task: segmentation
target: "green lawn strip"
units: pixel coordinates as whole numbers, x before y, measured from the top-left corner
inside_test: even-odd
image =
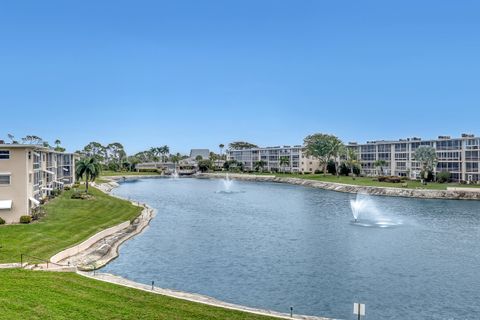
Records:
[[[169,297],[86,278],[74,273],[64,273],[33,271],[14,269],[5,269],[0,271],[0,319],[234,319],[273,319],[273,318],[210,306]]]
[[[0,226],[0,263],[19,262],[21,253],[44,259],[48,259],[58,252],[81,242],[100,231],[125,221],[133,219],[140,214],[141,208],[134,206],[127,201],[112,197],[92,187],[88,191],[96,198],[92,200],[85,200],[71,199],[72,190],[66,191],[58,197],[45,205],[47,215],[37,222],[27,225],[21,224]],[[26,258],[27,262],[42,263],[31,258]]]
[[[328,174],[324,176],[323,174],[292,174],[274,173],[275,177],[294,178],[298,178],[302,179],[319,181],[354,185],[363,186],[386,187],[414,189],[422,189],[445,190],[449,187],[464,187],[479,188],[480,185],[465,185],[457,183],[437,183],[431,182],[426,185],[422,185],[420,181],[414,180],[410,180],[406,181],[408,187],[402,187],[402,183],[393,183],[374,181],[374,178],[370,177],[357,177],[353,180],[352,177],[342,176],[336,176]],[[257,175],[273,175],[269,173],[253,173]]]

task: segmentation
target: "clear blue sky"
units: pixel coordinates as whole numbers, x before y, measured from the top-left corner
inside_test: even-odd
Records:
[[[344,140],[394,139],[411,136],[434,137],[440,134],[458,135],[463,132],[480,133],[480,3],[476,1],[320,1],[282,0],[200,1],[19,1],[0,3],[0,138],[12,132],[17,136],[36,134],[51,142],[59,137],[69,150],[76,150],[90,141],[123,143],[130,154],[152,146],[168,144],[172,151],[186,152],[191,148],[205,147],[217,150],[218,144],[243,139],[261,145],[298,144],[311,132],[334,133]]]

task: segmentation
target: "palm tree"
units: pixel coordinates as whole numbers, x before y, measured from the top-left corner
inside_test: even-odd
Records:
[[[8,134],[8,138],[10,139],[12,144],[18,144],[18,141],[16,141],[14,135],[12,134]]]
[[[169,151],[169,147],[166,145],[164,145],[164,146],[160,148],[160,151],[163,156],[162,159],[163,162],[165,162],[165,158],[167,154],[168,156],[170,149]]]
[[[426,184],[426,180],[428,179],[429,172],[433,172],[437,164],[437,156],[436,151],[433,147],[425,146],[421,146],[415,151],[414,156],[415,160],[421,164],[422,168],[422,182]]]
[[[262,160],[261,160],[254,162],[254,167],[256,171],[258,171],[262,172],[266,164],[266,162]]]
[[[289,165],[290,164],[290,160],[289,157],[285,156],[281,156],[280,159],[279,164],[283,169],[283,173],[285,173],[285,167]]]
[[[379,167],[380,169],[381,175],[384,175],[384,172],[383,167],[387,165],[387,162],[384,160],[379,160],[375,161],[374,165],[376,166],[374,167]]]
[[[223,152],[224,144],[219,144],[220,151],[220,155],[222,158]]]
[[[152,158],[153,162],[157,162],[159,159],[159,155],[161,154],[160,150],[162,149],[158,147],[153,147],[151,148],[150,148],[149,152],[152,156]]]
[[[351,148],[349,148],[348,147],[346,157],[347,155],[347,159],[345,162],[350,169],[350,171],[352,175],[352,179],[355,179],[354,168],[359,164],[358,157],[358,156],[355,150]]]
[[[86,193],[88,193],[89,181],[93,182],[100,174],[101,170],[101,166],[94,157],[89,159],[87,158],[88,159],[83,159],[76,162],[76,179],[83,179],[85,176],[86,189]]]

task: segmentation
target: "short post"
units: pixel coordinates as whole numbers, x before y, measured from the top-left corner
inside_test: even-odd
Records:
[[[153,292],[154,288],[154,281],[152,281],[151,284],[151,289]]]
[[[290,306],[290,317],[293,318],[293,306]]]
[[[353,313],[355,316],[356,314],[358,318],[356,319],[360,320],[361,318],[361,316],[365,316],[365,304],[358,303],[354,303]]]

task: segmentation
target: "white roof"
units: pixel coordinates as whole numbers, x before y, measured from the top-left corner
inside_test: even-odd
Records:
[[[12,205],[12,200],[0,200],[0,209],[11,209]]]
[[[11,172],[0,172],[0,175],[11,175]]]
[[[51,191],[53,191],[53,188],[43,187],[42,190]]]
[[[55,173],[51,171],[45,170],[41,170],[49,174],[54,175]]]
[[[37,206],[40,205],[40,202],[34,198],[32,197],[29,198],[29,199],[33,204]]]

